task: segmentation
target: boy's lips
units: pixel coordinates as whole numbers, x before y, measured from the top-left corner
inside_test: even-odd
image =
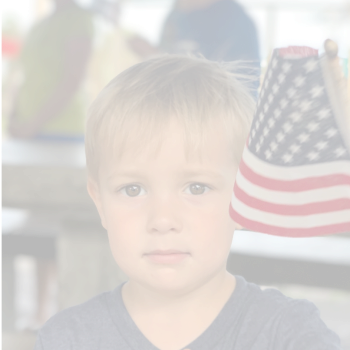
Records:
[[[168,250],[155,250],[144,254],[145,257],[151,261],[155,263],[166,264],[172,264],[180,262],[190,256],[190,253],[189,253],[185,251],[170,249]]]

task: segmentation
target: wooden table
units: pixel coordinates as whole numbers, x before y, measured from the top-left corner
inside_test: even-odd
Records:
[[[29,209],[34,215],[47,217],[51,217],[53,221],[59,220],[61,224],[61,231],[57,240],[57,254],[59,277],[59,302],[60,308],[65,308],[82,302],[102,291],[112,289],[127,278],[116,265],[109,248],[106,232],[102,227],[96,209],[86,190],[86,177],[84,145],[73,143],[69,144],[16,140],[10,140],[1,144],[1,206]],[[13,305],[13,300],[3,302],[5,295],[7,300],[14,291],[8,269],[13,265],[9,257],[6,261],[2,260],[9,283],[4,283],[1,292],[2,298],[2,305]],[[1,317],[2,322],[12,318],[2,312]]]

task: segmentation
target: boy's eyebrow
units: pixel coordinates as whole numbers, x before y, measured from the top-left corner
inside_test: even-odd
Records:
[[[203,170],[199,169],[197,170],[186,170],[182,172],[179,172],[180,175],[184,177],[206,176],[217,179],[223,179],[224,177],[220,172],[208,170]],[[126,177],[124,178],[133,177],[146,177],[146,175],[141,171],[134,170],[134,171],[130,170],[128,171],[116,171],[111,174],[107,177],[107,180],[112,180],[113,178],[120,177]]]

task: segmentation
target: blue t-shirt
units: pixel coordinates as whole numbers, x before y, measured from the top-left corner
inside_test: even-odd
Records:
[[[236,288],[218,315],[207,329],[196,339],[185,347],[192,350],[341,350],[338,336],[330,330],[326,326],[320,318],[317,308],[311,303],[305,300],[296,300],[286,297],[278,291],[273,289],[262,290],[256,285],[248,282],[240,276],[236,276]],[[50,319],[39,332],[35,350],[159,350],[143,334],[138,328],[129,314],[123,302],[121,294],[121,285],[113,291],[102,294],[81,305],[67,309]]]
[[[188,12],[183,12],[175,9],[171,12],[164,25],[160,46],[166,51],[172,53],[177,53],[194,52],[203,54],[208,59],[218,61],[249,60],[259,62],[259,47],[257,34],[255,26],[253,22],[240,5],[231,0],[220,0],[206,8]]]

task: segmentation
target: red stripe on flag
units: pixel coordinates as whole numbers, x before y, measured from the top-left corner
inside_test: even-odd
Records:
[[[290,47],[277,49],[280,57],[286,57],[291,56],[297,58],[307,57],[318,56],[318,50],[305,46],[288,46]]]
[[[350,185],[350,176],[343,174],[334,174],[325,176],[315,177],[310,177],[303,179],[286,181],[282,180],[278,180],[265,177],[258,174],[249,168],[242,159],[240,163],[240,171],[245,178],[254,184],[264,188],[276,191],[293,192],[299,192],[328,187],[334,186],[345,185]]]
[[[246,218],[237,213],[230,204],[230,209],[229,209],[231,218],[237,223],[244,227],[249,227],[249,231],[250,230],[257,232],[269,234],[278,236],[293,237],[310,237],[330,234],[346,232],[350,231],[350,221],[346,223],[342,223],[309,228],[288,228],[269,225],[254,221]]]
[[[277,204],[264,201],[251,196],[244,192],[236,183],[234,187],[234,193],[237,198],[242,202],[248,206],[252,208],[258,209],[266,212],[273,213],[281,215],[300,216],[305,216],[315,214],[324,213],[342,210],[350,209],[350,199],[344,198],[320,202],[318,202],[300,205],[291,205]]]

